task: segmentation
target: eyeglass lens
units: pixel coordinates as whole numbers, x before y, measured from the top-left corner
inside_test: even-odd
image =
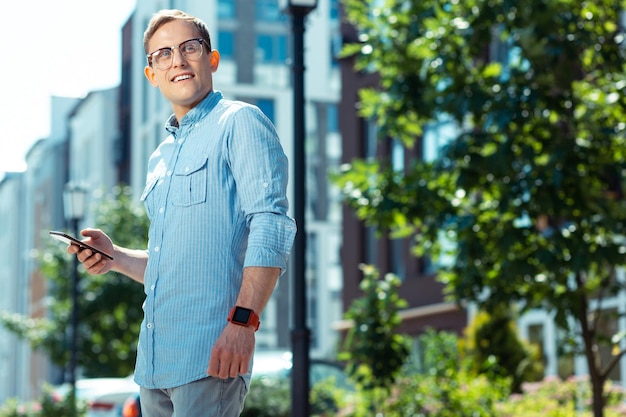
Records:
[[[172,65],[174,53],[174,49],[178,49],[183,57],[190,59],[198,59],[202,54],[202,39],[193,39],[183,42],[177,46],[159,49],[150,55],[153,65],[160,70],[167,69]]]

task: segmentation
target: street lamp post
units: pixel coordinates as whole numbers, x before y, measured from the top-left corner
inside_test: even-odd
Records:
[[[71,392],[74,409],[74,416],[76,413],[76,376],[78,345],[78,328],[79,314],[78,301],[79,279],[78,269],[79,263],[77,256],[73,256],[73,262],[71,288],[71,302],[72,304],[70,330],[71,334],[70,339],[70,359],[68,369],[68,376],[71,387]],[[65,188],[64,193],[64,212],[66,220],[70,225],[75,237],[79,237],[79,225],[84,217],[86,208],[86,190],[74,184],[68,183]]]
[[[294,215],[298,230],[294,244],[293,268],[295,277],[294,288],[294,320],[291,336],[293,355],[293,365],[291,383],[291,417],[305,417],[310,415],[309,404],[309,346],[310,332],[307,327],[306,266],[306,230],[305,223],[306,189],[305,128],[304,70],[304,47],[305,17],[317,7],[317,0],[283,0],[283,9],[291,16],[293,47],[293,60],[292,64],[293,78],[293,130],[294,155],[293,159],[294,167]]]

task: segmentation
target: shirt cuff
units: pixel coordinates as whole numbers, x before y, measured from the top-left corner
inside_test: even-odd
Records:
[[[296,232],[296,226],[294,220],[287,216],[268,213],[261,215],[255,215],[250,225],[250,232],[247,249],[244,262],[244,267],[279,267],[281,270],[281,275],[285,271],[295,236]]]

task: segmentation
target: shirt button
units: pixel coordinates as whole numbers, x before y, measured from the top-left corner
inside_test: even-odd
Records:
[[[162,206],[159,210],[159,213],[163,213],[164,212],[164,208]]]
[[[264,184],[263,182],[263,187],[266,188],[269,186],[269,183],[265,182]]]
[[[159,246],[156,246],[154,249],[155,252],[159,252],[160,249]]]
[[[167,175],[170,176],[172,175],[172,171],[170,169],[168,172],[167,170]]]
[[[187,172],[191,171],[190,170],[189,166],[188,168],[187,166],[184,171]]]
[[[154,291],[155,287],[154,283],[153,285],[150,286],[151,291]]]
[[[148,323],[147,326],[148,329],[152,329],[153,328],[153,324],[152,323]]]

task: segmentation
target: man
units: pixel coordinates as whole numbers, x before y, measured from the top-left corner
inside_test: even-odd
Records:
[[[135,379],[140,386],[142,412],[145,417],[239,416],[248,387],[258,319],[285,268],[296,230],[295,223],[287,215],[287,160],[272,124],[258,108],[245,103],[225,100],[220,92],[213,90],[212,74],[219,68],[219,52],[211,49],[210,34],[204,22],[179,10],[162,10],[153,16],[144,34],[144,48],[147,55],[146,78],[171,103],[173,114],[165,125],[169,135],[150,157],[145,190],[142,196],[150,221],[147,251],[118,247],[100,230],[86,229],[81,232],[86,242],[113,256],[113,261],[71,244],[68,253],[75,253],[90,274],[101,274],[114,269],[145,285],[144,320],[139,339]]]

